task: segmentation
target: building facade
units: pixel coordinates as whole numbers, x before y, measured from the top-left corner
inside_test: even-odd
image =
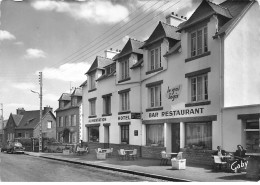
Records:
[[[65,93],[63,93],[59,100],[59,108],[54,112],[56,112],[57,124],[56,129],[57,135],[57,139],[59,142],[66,143],[79,143],[80,141],[80,137],[82,137],[80,134],[82,126],[81,121],[82,120],[80,111],[82,102],[82,90],[79,88],[75,88],[73,92],[71,94]]]
[[[87,74],[89,83],[83,87],[83,100],[84,123],[86,127],[83,131],[85,141],[93,143],[105,143],[116,144],[121,147],[134,146],[139,146],[143,157],[159,157],[162,150],[169,152],[176,152],[183,151],[188,161],[210,163],[210,157],[213,150],[220,146],[226,150],[231,152],[236,150],[236,145],[241,144],[250,151],[259,151],[259,113],[260,109],[259,82],[257,66],[258,67],[260,43],[257,39],[260,13],[258,3],[254,1],[225,1],[219,5],[203,0],[196,10],[188,20],[173,13],[167,17],[166,23],[160,22],[147,40],[143,42],[129,40],[120,53],[111,60],[107,60],[100,62],[94,61]],[[112,67],[114,72],[110,73]]]

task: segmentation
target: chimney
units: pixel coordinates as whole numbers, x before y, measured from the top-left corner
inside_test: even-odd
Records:
[[[49,106],[45,106],[43,110],[43,115],[47,113],[49,111],[51,111],[52,113],[53,110],[54,109]]]
[[[25,111],[25,109],[23,108],[19,108],[16,110],[16,114],[19,115],[23,115],[23,114]]]
[[[118,49],[114,51],[113,50],[111,47],[110,50],[105,50],[105,57],[111,59],[117,54],[119,53],[119,50]]]
[[[178,14],[175,14],[173,11],[172,13],[166,16],[166,23],[176,27],[178,27],[179,24],[187,20],[185,18],[184,16],[178,16]]]

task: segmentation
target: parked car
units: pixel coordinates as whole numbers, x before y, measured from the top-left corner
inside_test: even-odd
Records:
[[[20,142],[9,142],[7,145],[1,148],[1,152],[7,151],[5,152],[9,153],[24,153],[25,148],[24,148]]]

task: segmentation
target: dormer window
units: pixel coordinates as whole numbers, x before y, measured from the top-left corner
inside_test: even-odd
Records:
[[[111,74],[116,70],[116,66],[113,64],[109,66],[106,68],[106,73],[107,75]]]
[[[120,62],[121,75],[121,79],[119,80],[124,80],[129,78],[129,60],[125,60],[125,61]]]
[[[161,67],[161,51],[160,47],[157,47],[157,48],[150,50],[150,62],[149,69],[150,71],[155,70]]]
[[[193,32],[191,32],[190,37],[191,55],[191,57],[197,56],[202,54],[208,52],[208,34],[207,27],[203,27],[203,28],[197,30]]]
[[[72,99],[72,106],[76,106],[77,104],[77,98],[75,97],[73,98]]]
[[[96,77],[95,73],[91,73],[90,75],[89,73],[89,90],[95,90],[96,88]]]
[[[59,108],[63,108],[64,107],[64,103],[65,102],[61,101],[59,103]]]

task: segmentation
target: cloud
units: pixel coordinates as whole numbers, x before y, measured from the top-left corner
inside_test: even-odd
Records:
[[[37,49],[33,49],[31,48],[26,50],[26,55],[23,57],[30,59],[40,58],[44,58],[46,57],[46,53],[44,51]]]
[[[4,30],[0,30],[0,41],[7,40],[14,40],[17,38],[9,32]]]
[[[40,0],[31,3],[32,7],[36,9],[36,10],[47,11],[55,11],[59,13],[66,13],[68,14],[77,20],[81,19],[100,24],[103,23],[116,23],[120,21],[129,15],[129,12],[127,8],[121,5],[117,4],[115,4],[111,3],[113,2],[100,0],[96,1],[90,1],[79,3],[70,3],[58,1],[44,0],[46,1]]]
[[[69,82],[69,81],[74,82],[83,82],[85,78],[84,77],[85,72],[89,69],[90,65],[86,63],[82,62],[80,63],[69,63],[61,65],[59,68],[45,68],[42,70],[43,74],[43,77],[47,79],[54,79]],[[38,74],[38,72],[35,73]]]
[[[24,43],[20,41],[16,42],[13,44],[20,46],[24,45]]]
[[[14,88],[16,88],[22,90],[28,90],[35,89],[36,88],[35,84],[31,83],[14,83],[10,85]]]
[[[57,101],[59,98],[59,96],[52,94],[43,94],[43,98],[44,100]]]

